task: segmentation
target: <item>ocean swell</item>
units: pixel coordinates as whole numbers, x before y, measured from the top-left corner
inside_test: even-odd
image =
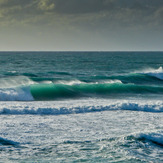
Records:
[[[99,98],[117,98],[125,96],[129,96],[134,97],[137,95],[145,96],[143,95],[159,95],[159,96],[163,94],[163,85],[162,81],[163,77],[163,71],[161,66],[159,69],[155,69],[143,70],[141,72],[137,72],[114,76],[104,76],[107,78],[94,79],[90,77],[89,80],[70,79],[64,80],[66,79],[55,80],[52,78],[37,78],[35,79],[24,76],[19,76],[4,78],[0,78],[0,101],[43,101],[63,99],[74,99],[86,97]]]

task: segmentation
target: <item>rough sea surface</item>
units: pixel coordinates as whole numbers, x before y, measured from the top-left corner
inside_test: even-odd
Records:
[[[163,61],[163,52],[0,52],[0,151],[0,162],[101,162],[122,162],[126,163],[135,162],[163,162]]]

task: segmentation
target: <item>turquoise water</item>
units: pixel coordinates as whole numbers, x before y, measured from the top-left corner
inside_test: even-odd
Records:
[[[91,97],[110,98],[120,98],[125,96],[134,97],[142,96],[149,97],[153,95],[158,96],[162,96],[163,90],[163,86],[162,82],[163,78],[163,73],[162,66],[163,56],[161,52],[54,52],[12,52],[14,53],[1,52],[0,55],[0,81],[1,93],[7,97],[4,99],[0,98],[2,100],[21,100],[23,99],[18,97],[16,99],[12,98],[12,93],[10,94],[5,93],[6,90],[12,92],[23,91],[27,91],[27,97],[22,100],[52,100],[71,98]],[[29,99],[29,93],[33,96]]]
[[[0,134],[0,161],[3,162],[151,162],[163,162],[163,156],[162,150],[163,142],[163,68],[163,52],[0,52],[0,119],[1,123]]]

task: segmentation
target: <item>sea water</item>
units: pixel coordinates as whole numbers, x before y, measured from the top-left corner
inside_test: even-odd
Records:
[[[0,52],[0,153],[0,162],[163,162],[163,75],[163,52]]]

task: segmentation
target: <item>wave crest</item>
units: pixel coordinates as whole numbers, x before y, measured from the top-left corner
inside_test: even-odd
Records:
[[[2,89],[7,88],[13,88],[23,86],[28,86],[32,84],[36,84],[37,83],[33,81],[27,77],[23,76],[14,76],[16,77],[1,78],[0,79],[0,88],[4,88]]]
[[[157,68],[159,69],[149,69],[144,71],[143,74],[149,75],[150,76],[155,77],[161,80],[163,80],[163,68],[161,67]]]
[[[163,146],[163,134],[159,133],[151,133],[147,134],[141,134],[137,137],[140,139],[143,139],[147,141],[149,141],[158,145],[159,145]]]
[[[29,103],[24,102],[18,103],[17,101],[16,106],[13,102],[9,103],[1,102],[0,109],[0,114],[12,114],[10,115],[18,114],[23,115],[21,114],[41,115],[51,115],[72,114],[85,113],[92,112],[110,111],[125,110],[136,111],[153,112],[160,113],[158,112],[163,112],[163,102],[161,101],[154,101],[156,102],[150,101],[149,102],[143,101],[145,102],[139,101],[140,102],[133,101],[121,100],[117,101],[107,100],[102,101],[94,99],[90,100],[75,100],[51,102],[27,102]],[[89,104],[91,103],[92,105]]]

